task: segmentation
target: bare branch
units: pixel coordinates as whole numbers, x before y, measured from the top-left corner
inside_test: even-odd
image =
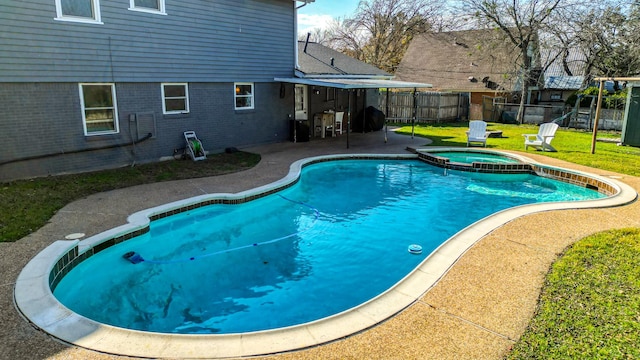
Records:
[[[416,35],[428,31],[437,23],[441,24],[440,20],[443,8],[437,0],[362,0],[354,16],[346,19],[334,34],[333,43],[339,50],[391,73],[395,71],[411,40]]]

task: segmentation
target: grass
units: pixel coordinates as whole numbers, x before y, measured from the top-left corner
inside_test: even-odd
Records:
[[[553,266],[546,279],[535,316],[528,329],[513,348],[507,359],[640,359],[640,353],[640,268],[640,229],[622,229],[595,234],[578,242],[568,249]]]
[[[591,154],[592,133],[584,131],[559,129],[551,144],[559,151],[554,153],[545,151],[544,155],[578,164],[635,176],[640,176],[640,167],[637,166],[637,162],[640,157],[640,148],[622,146],[609,142],[596,142],[596,149],[595,154]],[[468,123],[443,123],[445,124],[421,125],[415,127],[415,136],[423,136],[433,140],[432,146],[466,146],[466,132],[468,128]],[[487,148],[501,150],[509,150],[524,151],[524,139],[522,134],[534,134],[538,132],[538,127],[531,125],[518,125],[489,123],[488,130],[499,130],[503,132],[503,138],[489,138],[487,142]],[[619,133],[599,131],[598,138],[620,138]],[[398,132],[406,134],[411,134],[411,126],[404,126]],[[536,152],[531,147],[528,152]]]
[[[60,209],[74,200],[85,197],[94,193],[148,183],[219,175],[243,170],[255,166],[260,160],[260,155],[242,152],[209,155],[206,160],[195,162],[190,160],[178,161],[169,161],[95,172],[69,175],[53,176],[42,178],[9,182],[0,184],[0,242],[10,242],[18,240],[43,226]]]

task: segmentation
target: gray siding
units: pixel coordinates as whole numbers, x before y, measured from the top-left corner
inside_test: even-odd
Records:
[[[54,0],[0,0],[0,82],[222,82],[245,81],[259,82],[272,81],[274,77],[292,76],[294,67],[294,38],[293,1],[286,0],[166,0],[166,16],[129,10],[129,0],[100,0],[102,24],[78,23],[54,20],[56,13]]]
[[[292,77],[294,69],[294,3],[290,0],[165,0],[167,16],[129,10],[129,0],[100,0],[101,25],[56,20],[55,0],[0,0],[0,109],[0,141],[6,150],[0,153],[0,181],[46,175],[79,172],[155,161],[174,155],[174,150],[185,148],[183,131],[194,130],[208,152],[219,152],[228,147],[240,147],[288,140],[288,115],[293,109],[293,85],[287,85],[286,97],[280,98],[280,83],[273,82],[273,77]],[[84,136],[78,83],[115,82],[120,131],[116,134]],[[190,113],[166,116],[162,112],[161,86],[162,82],[185,82],[189,84]],[[255,110],[234,111],[234,82],[254,82]],[[151,130],[154,137],[132,145]]]
[[[284,98],[279,98],[280,83],[255,83],[255,110],[234,111],[233,83],[189,83],[190,114],[163,115],[159,83],[116,83],[116,88],[120,130],[118,134],[98,136],[84,136],[82,124],[78,85],[74,83],[12,83],[0,85],[0,107],[11,121],[0,121],[0,142],[5,150],[0,153],[0,181],[38,176],[86,171],[156,161],[164,157],[171,157],[176,149],[182,149],[185,145],[183,131],[194,130],[208,152],[220,152],[229,147],[242,147],[265,143],[288,141],[288,116],[293,107],[293,86],[288,84]],[[156,120],[156,131],[153,138],[141,142],[133,146],[129,144],[145,134],[137,134],[136,123],[129,121],[129,114],[153,113]],[[34,159],[14,161],[27,158]]]

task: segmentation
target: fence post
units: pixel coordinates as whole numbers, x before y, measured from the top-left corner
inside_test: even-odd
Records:
[[[417,113],[417,88],[414,88],[413,95],[413,107],[412,126],[412,136],[411,134],[412,140],[414,137],[414,130]]]
[[[440,93],[438,93],[438,105],[436,119],[436,123],[439,123],[441,118],[442,101],[443,95]]]

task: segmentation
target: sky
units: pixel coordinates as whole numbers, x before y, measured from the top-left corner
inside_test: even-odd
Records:
[[[346,17],[354,14],[360,0],[315,0],[315,2],[306,5],[298,10],[298,34],[304,34],[317,27],[322,28],[326,28],[333,19]]]

